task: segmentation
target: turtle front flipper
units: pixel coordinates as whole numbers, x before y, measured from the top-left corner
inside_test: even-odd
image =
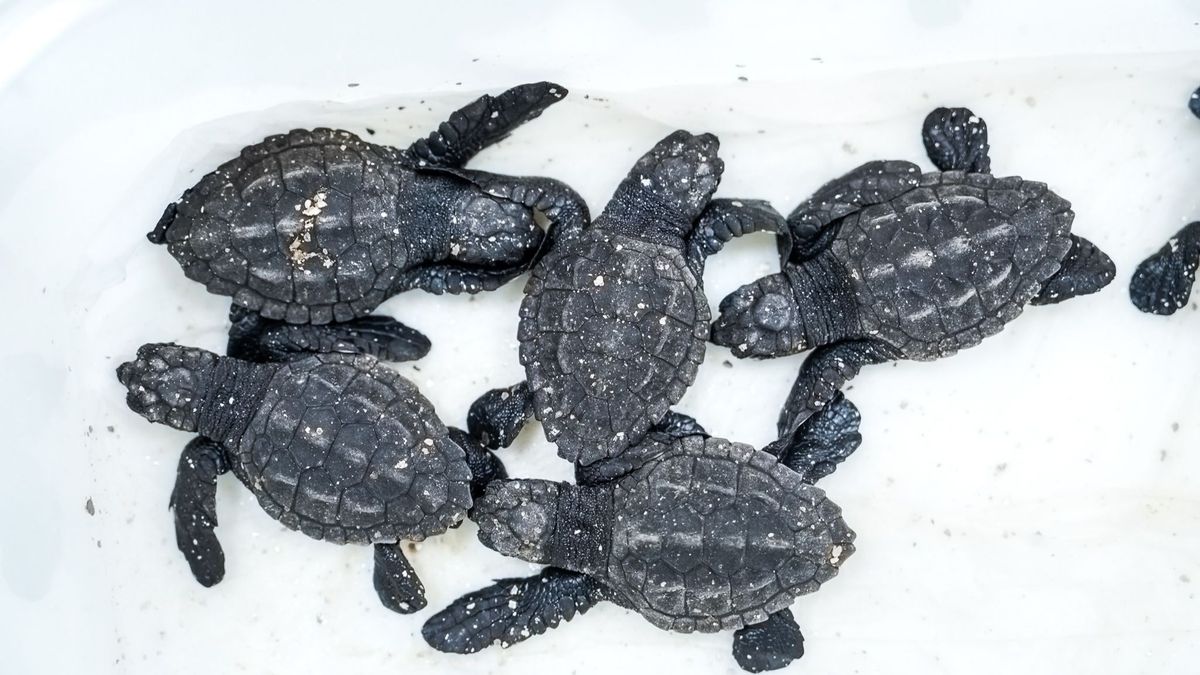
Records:
[[[533,397],[527,382],[523,381],[510,387],[493,389],[486,392],[473,402],[468,413],[468,429],[472,437],[491,449],[507,447],[512,443],[525,425],[533,416]]]
[[[520,85],[510,89],[497,96],[485,95],[455,112],[426,138],[418,140],[407,151],[417,162],[437,166],[460,167],[482,149],[504,138],[521,125],[539,116],[545,109],[564,98],[568,92],[564,87],[550,82],[540,82]]]
[[[494,290],[527,271],[558,241],[582,230],[591,220],[585,201],[572,188],[557,180],[538,177],[512,177],[458,168],[434,168],[436,172],[454,176],[468,182],[480,193],[475,201],[500,201],[519,206],[525,215],[519,218],[496,218],[493,210],[462,212],[445,234],[454,243],[445,257],[415,267],[399,274],[389,292],[395,294],[416,288],[435,294],[475,293]],[[542,224],[549,228],[545,233],[540,230]]]
[[[373,580],[375,589],[383,605],[390,610],[403,614],[409,614],[423,609],[427,604],[424,586],[404,554],[401,542],[389,544],[374,544],[374,569]]]
[[[736,631],[734,635],[733,654],[741,669],[754,673],[781,669],[804,655],[803,636],[790,610],[784,609],[770,615],[766,621],[744,627]]]
[[[949,108],[939,107],[928,114],[923,123],[922,137],[928,156],[940,171],[961,171],[971,173],[990,173],[990,162],[987,126],[985,121],[966,108]]]
[[[1190,96],[1188,105],[1189,109],[1196,117],[1200,118],[1200,88],[1198,88]]]
[[[195,578],[203,586],[210,587],[221,581],[225,572],[223,551],[213,529],[218,525],[215,506],[217,478],[230,469],[223,448],[213,440],[200,436],[188,443],[181,455],[178,466],[176,482],[170,498],[169,507],[173,511],[177,546],[184,555]]]
[[[1133,275],[1130,285],[1130,297],[1134,305],[1144,312],[1165,315],[1172,314],[1187,304],[1195,278],[1196,269],[1200,264],[1200,222],[1193,222],[1180,230],[1158,251],[1140,264]]]
[[[493,481],[507,478],[508,474],[503,463],[497,456],[482,445],[480,441],[464,430],[454,427],[448,427],[449,437],[464,450],[467,463],[472,475],[470,489],[473,500],[478,500],[485,492],[487,485]]]
[[[859,429],[861,418],[860,411],[839,391],[830,402],[806,420],[798,424],[782,414],[778,424],[781,437],[762,449],[777,456],[781,463],[800,474],[806,482],[811,484],[830,474],[861,445],[862,438]]]
[[[734,238],[761,231],[782,232],[786,225],[785,218],[766,200],[713,199],[703,211],[688,240],[688,261],[697,277],[702,278],[705,259],[718,252]]]
[[[778,247],[782,261],[799,263],[810,257],[818,248],[817,243],[828,225],[849,214],[871,205],[887,202],[917,186],[921,175],[920,169],[915,163],[899,160],[877,160],[862,164],[844,175],[825,184],[788,215],[785,228],[781,229],[778,239]]]
[[[515,177],[476,170],[446,167],[435,169],[438,173],[448,174],[467,181],[487,195],[519,204],[542,214],[549,223],[550,227],[546,244],[542,246],[543,251],[552,242],[582,230],[590,221],[590,213],[584,199],[571,187],[556,179],[541,177]]]
[[[549,566],[538,575],[525,578],[499,579],[492,585],[464,595],[428,620],[422,628],[422,634],[429,645],[442,652],[465,654],[477,652],[498,642],[508,646],[545,632],[583,613],[608,597],[601,584],[590,576]]]
[[[341,322],[317,325],[311,324],[292,324],[263,317],[258,313],[234,304],[230,312],[231,326],[227,348],[228,356],[256,362],[285,362],[315,353],[350,352],[369,354],[383,360],[396,361],[409,361],[419,359],[428,354],[431,344],[426,336],[390,317],[370,315]]]
[[[1054,304],[1074,297],[1095,293],[1108,285],[1115,277],[1115,265],[1107,254],[1085,238],[1071,234],[1071,246],[1061,264],[1061,268],[1044,284],[1038,295],[1031,299],[1030,303],[1034,305]]]
[[[782,410],[779,420],[780,437],[797,439],[803,425],[812,417],[833,403],[845,384],[860,372],[861,368],[867,365],[883,363],[898,358],[898,354],[890,347],[871,340],[848,340],[817,348],[804,362]]]

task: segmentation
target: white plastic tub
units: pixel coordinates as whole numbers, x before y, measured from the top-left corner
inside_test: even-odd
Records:
[[[126,409],[112,369],[145,341],[172,340],[220,350],[228,303],[186,280],[172,259],[143,238],[167,202],[245,144],[296,126],[372,127],[375,141],[406,145],[474,96],[538,78],[570,87],[571,97],[478,158],[475,165],[502,172],[548,174],[570,182],[598,211],[634,159],[673,127],[718,133],[727,167],[721,195],[770,198],[786,212],[820,183],[870,158],[907,158],[926,165],[918,134],[921,118],[935,104],[967,104],[990,123],[995,170],[1046,181],[1075,204],[1077,230],[1109,251],[1121,271],[1106,292],[1049,308],[1031,308],[1002,334],[949,360],[869,368],[849,392],[864,414],[864,447],[824,484],[859,535],[859,549],[838,578],[794,606],[810,651],[792,670],[813,673],[1188,673],[1200,657],[1200,423],[1200,315],[1192,308],[1169,318],[1142,316],[1126,300],[1131,268],[1187,220],[1200,218],[1200,122],[1186,112],[1186,97],[1200,81],[1200,6],[1193,2],[1078,4],[923,1],[854,3],[855,11],[763,3],[353,3],[184,3],[10,2],[0,6],[0,277],[6,316],[0,336],[0,446],[0,651],[4,672],[224,673],[735,672],[728,635],[670,635],[609,604],[518,647],[461,658],[432,652],[419,637],[425,613],[404,618],[381,608],[370,586],[370,549],[315,542],[270,520],[233,477],[222,480],[217,501],[229,573],[213,590],[196,585],[176,549],[166,503],[185,434],[149,424]],[[381,309],[428,333],[436,346],[426,360],[401,366],[451,423],[461,424],[470,401],[483,390],[521,379],[514,342],[520,282],[475,298],[403,294]],[[712,346],[700,377],[680,406],[718,435],[764,444],[801,358],[745,363]],[[531,567],[483,549],[469,524],[424,544],[411,556],[435,608],[495,577],[529,574]],[[713,305],[737,285],[775,269],[771,238],[755,235],[711,261],[705,283]],[[566,478],[570,474],[534,425],[504,457],[514,475]]]

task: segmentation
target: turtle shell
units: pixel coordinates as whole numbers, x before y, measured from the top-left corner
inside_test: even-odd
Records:
[[[676,440],[660,458],[617,480],[613,489],[613,532],[606,583],[625,603],[660,628],[682,632],[731,630],[766,620],[769,614],[788,607],[797,596],[815,591],[823,583],[835,576],[842,561],[853,552],[854,534],[842,519],[839,507],[772,456],[747,445],[716,438],[693,436]]]
[[[167,211],[163,218],[173,218],[165,236],[168,247],[189,278],[205,284],[210,292],[232,296],[235,302],[267,317],[295,323],[327,323],[364,315],[387,298],[389,290],[409,255],[399,238],[385,236],[395,228],[397,201],[407,171],[397,164],[397,150],[368,143],[345,131],[318,129],[293,131],[245,148],[240,155],[206,176]]]
[[[235,449],[233,471],[255,493],[262,508],[285,525],[321,540],[359,543],[420,539],[443,532],[462,519],[472,502],[469,490],[471,475],[462,449],[452,441],[429,401],[406,378],[380,365],[374,358],[360,355],[322,354],[282,365],[272,377],[261,405]]]
[[[520,312],[520,355],[533,395],[535,416],[542,422],[547,439],[556,443],[561,457],[585,464],[616,455],[637,440],[677,402],[694,380],[705,350],[711,315],[702,288],[678,249],[594,228],[556,247],[534,268]]]
[[[1059,268],[1071,245],[1070,230],[1074,215],[1068,202],[1042,184],[1017,177],[998,178],[988,174],[947,172],[925,174],[917,187],[888,202],[870,206],[844,217],[828,249],[845,269],[855,293],[862,334],[895,347],[908,359],[932,360],[975,345],[1013,320]]]

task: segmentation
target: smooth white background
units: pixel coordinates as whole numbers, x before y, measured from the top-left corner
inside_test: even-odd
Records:
[[[1118,280],[1101,295],[1028,311],[1002,334],[950,360],[871,368],[849,391],[864,414],[862,450],[823,484],[859,534],[859,550],[834,582],[794,605],[810,652],[790,673],[1189,673],[1200,658],[1200,395],[1200,317],[1193,306],[1171,318],[1141,316],[1126,300],[1131,268],[1189,219],[1200,218],[1200,124],[1184,107],[1200,76],[1200,2],[1114,3],[880,1],[837,10],[824,3],[708,2],[599,3],[29,2],[0,1],[0,281],[5,313],[0,339],[0,651],[4,672],[225,673],[384,672],[735,672],[728,637],[661,633],[636,616],[605,605],[535,641],[466,658],[436,654],[418,636],[426,613],[404,618],[381,609],[370,587],[370,550],[314,542],[271,521],[233,478],[222,480],[217,498],[229,574],[212,590],[195,585],[175,547],[166,504],[184,434],[148,424],[125,409],[112,369],[145,341],[171,340],[221,349],[227,303],[185,279],[174,261],[142,238],[169,201],[242,146],[295,126],[372,127],[378,141],[405,145],[480,92],[547,78],[571,88],[570,98],[480,157],[474,165],[501,172],[550,174],[576,186],[597,212],[635,157],[675,127],[718,133],[727,167],[722,195],[771,198],[786,212],[820,183],[870,158],[924,159],[917,130],[924,113],[938,104],[967,104],[990,122],[995,171],[1044,180],[1075,204],[1077,230],[1109,251],[1119,267]],[[430,357],[401,367],[456,425],[477,393],[521,378],[514,345],[520,282],[480,298],[400,295],[382,308],[432,337]],[[698,380],[681,405],[718,435],[764,444],[801,358],[747,364],[712,346]],[[468,526],[424,544],[412,555],[434,608],[496,576],[528,574],[531,567],[482,549]],[[737,285],[775,269],[770,238],[756,235],[711,262],[706,283],[713,305]],[[503,456],[515,475],[567,477],[536,424]]]

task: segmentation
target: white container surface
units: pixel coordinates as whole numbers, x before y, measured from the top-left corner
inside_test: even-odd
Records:
[[[935,105],[968,105],[990,123],[994,171],[1044,181],[1075,204],[1075,230],[1109,251],[1120,272],[1105,292],[1047,308],[1031,307],[1001,334],[949,360],[868,367],[848,392],[863,413],[864,445],[823,487],[842,505],[860,547],[836,580],[794,604],[809,652],[789,673],[1190,673],[1200,658],[1200,317],[1194,305],[1169,318],[1140,315],[1126,298],[1132,268],[1187,220],[1200,218],[1200,123],[1184,107],[1200,76],[1200,3],[858,2],[854,10],[755,2],[537,3],[193,3],[9,2],[0,5],[0,278],[7,317],[0,335],[0,414],[5,460],[0,468],[0,670],[5,672],[186,673],[735,673],[728,635],[671,635],[610,604],[522,645],[464,657],[434,653],[419,637],[424,613],[403,617],[381,608],[370,585],[371,550],[316,542],[269,519],[231,475],[221,480],[217,501],[228,575],[212,590],[196,585],[175,545],[167,501],[185,434],[146,422],[126,409],[112,369],[144,342],[170,340],[220,350],[228,303],[186,279],[172,258],[143,239],[167,203],[242,146],[297,126],[337,126],[405,146],[478,94],[541,78],[567,85],[572,95],[472,163],[489,171],[552,175],[577,187],[597,213],[637,156],[678,127],[718,134],[726,167],[722,196],[768,198],[787,211],[820,184],[870,158],[911,159],[927,167],[918,132],[923,115]],[[521,281],[480,297],[398,296],[380,309],[429,334],[435,346],[427,358],[398,368],[420,386],[448,423],[461,425],[475,395],[521,379],[515,336]],[[763,445],[802,357],[747,363],[712,345],[698,379],[679,407],[721,436]],[[471,524],[420,545],[411,556],[434,609],[495,577],[530,574],[533,567],[482,548]],[[711,261],[705,281],[710,302],[776,266],[771,238],[756,234]],[[570,473],[534,424],[503,457],[513,475],[566,478]]]

